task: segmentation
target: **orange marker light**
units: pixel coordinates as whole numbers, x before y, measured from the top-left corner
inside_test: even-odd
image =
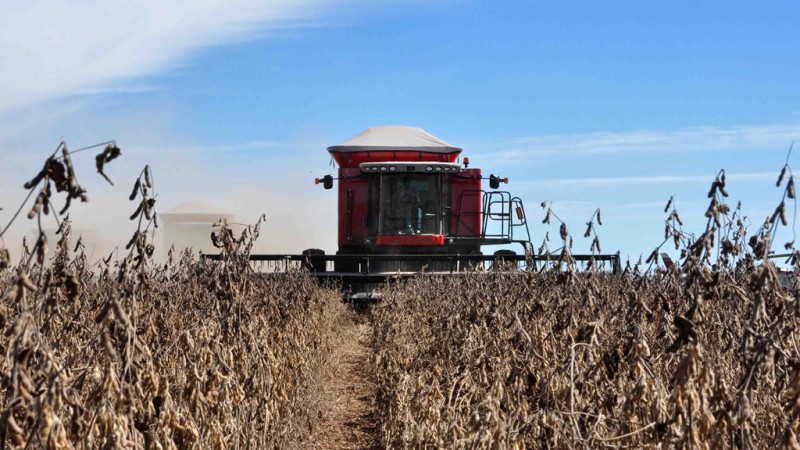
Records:
[[[470,161],[469,157],[465,157],[464,156],[463,161],[465,168],[466,166],[467,168],[470,163]]]
[[[509,177],[508,179],[507,177],[503,179],[503,183],[508,184],[509,182]]]
[[[319,178],[315,178],[314,180],[314,184],[316,185],[320,184],[320,180]]]

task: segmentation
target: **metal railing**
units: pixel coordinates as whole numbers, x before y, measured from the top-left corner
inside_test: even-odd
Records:
[[[497,245],[507,243],[522,243],[526,250],[529,250],[530,234],[523,202],[519,197],[512,197],[509,191],[464,190],[460,195],[457,208],[458,214],[454,236],[460,240],[469,239],[471,233],[482,243],[486,245]],[[465,209],[465,197],[481,195],[481,211],[476,211]],[[462,217],[476,217],[480,217],[481,229],[479,236],[476,230],[469,229]],[[524,231],[524,236],[515,235],[515,230]],[[466,233],[461,229],[462,225],[467,228]]]

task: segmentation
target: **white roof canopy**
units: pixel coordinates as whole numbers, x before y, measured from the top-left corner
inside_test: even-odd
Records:
[[[346,153],[368,151],[421,151],[433,153],[446,153],[461,152],[461,148],[455,147],[441,139],[432,135],[420,128],[405,126],[382,126],[378,127],[371,127],[359,134],[337,145],[328,147],[329,152]]]

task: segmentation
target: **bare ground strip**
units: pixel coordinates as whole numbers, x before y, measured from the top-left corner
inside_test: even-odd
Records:
[[[314,445],[323,449],[380,449],[378,442],[378,424],[375,403],[375,386],[370,371],[370,343],[372,331],[372,325],[366,318],[353,316],[342,319],[339,332],[332,347],[330,371],[322,377],[319,388],[320,402],[317,421],[313,434]]]

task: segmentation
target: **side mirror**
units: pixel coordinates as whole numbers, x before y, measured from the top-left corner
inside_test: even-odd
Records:
[[[490,183],[490,187],[493,189],[498,189],[500,185],[500,178],[493,174],[491,174],[489,179]]]
[[[319,184],[322,183],[324,188],[324,189],[328,190],[332,188],[333,186],[333,182],[334,178],[330,175],[325,175],[322,179],[318,178],[315,178],[315,184]]]
[[[489,176],[490,183],[490,187],[493,189],[498,189],[500,184],[501,183],[509,184],[509,180],[506,176],[506,178],[501,178],[493,174]]]

